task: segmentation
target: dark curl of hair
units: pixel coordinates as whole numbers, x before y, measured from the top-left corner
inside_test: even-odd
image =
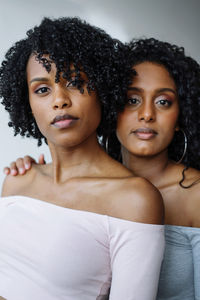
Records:
[[[199,133],[200,123],[200,66],[195,60],[185,54],[184,48],[154,39],[153,37],[148,39],[143,39],[133,40],[128,44],[126,45],[127,57],[127,65],[129,69],[138,64],[146,61],[160,64],[166,68],[176,84],[180,110],[178,122],[179,127],[185,131],[188,140],[187,151],[182,161],[183,164],[187,167],[193,167],[200,170],[200,137]],[[184,137],[182,131],[175,133],[173,140],[169,147],[168,152],[169,158],[177,162],[182,156],[184,149]],[[115,135],[112,135],[112,137],[109,141],[109,149],[110,155],[116,158],[120,157],[120,145]],[[119,110],[122,111],[126,103],[127,99],[120,105]]]
[[[13,127],[15,135],[19,134],[28,137],[32,136],[38,140],[39,147],[45,138],[39,130],[31,111],[29,103],[26,73],[26,66],[31,54],[35,54],[37,59],[49,73],[51,69],[51,62],[55,63],[57,70],[55,81],[58,82],[61,75],[68,80],[71,80],[70,68],[72,63],[74,67],[77,86],[82,94],[84,91],[81,85],[80,71],[84,72],[88,78],[87,86],[88,92],[95,90],[99,98],[102,109],[102,120],[97,130],[98,136],[108,136],[115,128],[117,113],[116,103],[121,96],[126,93],[123,82],[122,74],[123,62],[123,55],[118,55],[124,51],[124,46],[117,40],[113,39],[101,29],[92,26],[78,18],[71,18],[67,17],[55,19],[44,18],[39,26],[37,26],[27,32],[27,37],[21,40],[8,50],[2,63],[0,70],[0,95],[3,104],[10,115],[10,119],[9,126]],[[45,58],[46,53],[50,58]]]

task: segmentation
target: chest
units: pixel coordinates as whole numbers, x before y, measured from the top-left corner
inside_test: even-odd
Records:
[[[88,180],[70,180],[67,182],[60,184],[56,184],[52,182],[49,178],[43,176],[39,176],[36,178],[22,189],[19,194],[25,196],[34,198],[57,205],[62,207],[98,213],[103,215],[108,214],[111,205],[110,204],[114,196],[108,183],[104,183],[98,184],[95,180],[95,182]]]
[[[23,283],[23,269],[27,276],[30,280],[44,286],[48,283],[51,289],[54,286],[64,293],[68,290],[77,290],[77,286],[87,286],[87,283],[91,278],[97,286],[101,280],[109,278],[110,274],[109,263],[110,259],[109,252],[109,239],[105,220],[103,216],[67,209],[44,203],[34,199],[23,199],[20,201],[11,203],[6,207],[4,212],[0,216],[0,223],[5,225],[0,227],[0,235],[1,239],[0,254],[0,270],[7,273],[12,281],[21,279]]]

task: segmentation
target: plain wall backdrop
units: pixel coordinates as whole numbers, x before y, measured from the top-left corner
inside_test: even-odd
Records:
[[[23,0],[0,0],[0,39],[1,43],[0,52],[0,61],[2,61],[5,53],[16,41],[25,37],[26,31],[35,25],[38,25],[43,17],[78,16],[92,24],[102,28],[114,37],[124,41],[128,41],[135,37],[153,37],[185,47],[186,53],[200,62],[200,38],[199,34],[200,26],[200,0],[125,0],[121,1],[117,0],[38,0],[31,1]],[[28,154],[37,158],[40,152],[45,154],[47,161],[51,160],[50,155],[46,146],[37,147],[37,141],[32,139],[23,138],[19,136],[13,138],[13,130],[7,126],[9,118],[2,105],[0,105],[0,142],[0,189],[4,178],[3,168],[18,157]]]

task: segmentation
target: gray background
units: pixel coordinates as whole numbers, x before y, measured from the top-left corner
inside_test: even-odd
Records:
[[[200,42],[199,38],[200,26],[200,0],[120,0],[100,0],[36,0],[32,1],[24,0],[0,0],[0,39],[1,43],[0,52],[0,61],[2,61],[5,53],[14,42],[24,37],[27,30],[40,22],[43,16],[55,17],[66,16],[78,16],[97,26],[101,27],[114,37],[127,41],[134,37],[155,37],[185,47],[187,54],[191,56],[200,62]],[[7,127],[8,119],[8,115],[0,105],[0,133],[1,137],[0,156],[0,189],[4,176],[2,171],[3,167],[7,165],[18,157],[29,154],[37,158],[40,153],[45,153],[48,162],[50,160],[50,156],[46,145],[38,148],[36,140],[24,139],[20,137],[13,137],[12,128]]]

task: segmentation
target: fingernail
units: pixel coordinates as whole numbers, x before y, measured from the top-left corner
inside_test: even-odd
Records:
[[[24,173],[24,169],[22,168],[20,168],[19,171],[20,174],[23,174]]]
[[[28,163],[26,163],[25,166],[26,169],[29,169],[30,168],[30,164]]]
[[[11,174],[14,175],[16,174],[16,170],[11,170]]]

